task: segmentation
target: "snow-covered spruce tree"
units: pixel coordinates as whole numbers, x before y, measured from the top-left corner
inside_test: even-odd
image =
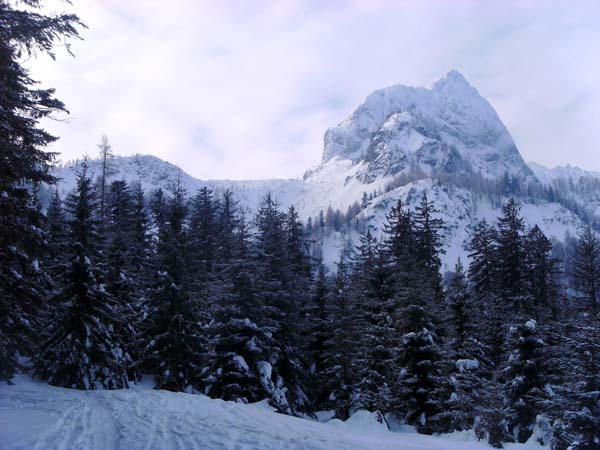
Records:
[[[443,406],[442,402],[446,383],[443,376],[440,348],[432,321],[423,307],[416,305],[409,305],[402,312],[402,319],[401,328],[405,333],[402,337],[402,343],[400,363],[401,369],[399,381],[399,390],[397,402],[397,413],[398,417],[405,419],[408,424],[415,425],[418,431],[424,433],[433,433],[436,423],[431,423],[430,419],[440,412]]]
[[[497,232],[493,226],[482,220],[477,224],[471,237],[470,248],[469,280],[472,287],[474,300],[473,311],[477,321],[486,332],[482,334],[481,339],[488,349],[488,356],[495,366],[499,366],[504,360],[504,352],[505,337],[507,326],[506,319],[509,315],[509,305],[503,298],[500,291],[499,270],[498,265]]]
[[[303,368],[298,353],[299,344],[300,306],[295,280],[297,275],[289,260],[288,237],[285,224],[286,215],[278,209],[278,204],[269,193],[262,200],[255,219],[256,233],[254,241],[257,290],[260,304],[264,307],[261,325],[271,329],[275,346],[269,353],[269,362],[272,372],[270,377],[265,377],[266,388],[271,394],[271,403],[282,412],[297,413],[308,408],[308,400],[301,386]]]
[[[138,247],[136,239],[135,206],[133,197],[127,183],[122,180],[116,180],[109,185],[106,198],[105,226],[104,230],[105,242],[104,261],[106,268],[105,282],[107,291],[119,306],[121,326],[116,331],[119,335],[128,361],[132,361],[132,354],[137,354],[135,322],[144,296],[144,287],[137,275],[133,260],[144,257],[138,254],[142,250]],[[135,371],[130,371],[131,378],[137,378]]]
[[[154,218],[159,222],[159,233],[154,266],[156,270],[143,328],[141,332],[141,348],[140,359],[136,366],[141,372],[155,375],[155,388],[175,391],[191,391],[199,385],[200,368],[200,356],[203,349],[204,340],[198,318],[198,306],[192,299],[189,293],[189,263],[190,259],[186,225],[187,210],[186,206],[185,191],[178,185],[162,209],[158,203],[154,204],[165,216]]]
[[[527,234],[524,239],[524,250],[525,260],[524,264],[525,270],[525,281],[527,290],[533,301],[528,306],[527,313],[538,321],[550,318],[553,320],[558,320],[558,287],[556,281],[556,277],[558,270],[557,261],[551,257],[552,244],[536,224]]]
[[[389,266],[389,270],[393,273],[392,280],[393,284],[395,309],[406,306],[411,303],[425,304],[427,293],[419,284],[420,280],[420,271],[417,262],[417,245],[413,220],[410,211],[404,207],[400,199],[392,208],[386,218],[384,226],[384,249]]]
[[[205,187],[201,187],[193,198],[191,202],[189,238],[190,242],[190,248],[193,261],[194,283],[198,284],[207,283],[213,272],[216,255],[218,232],[218,218],[219,202],[215,200],[213,191]]]
[[[476,224],[471,240],[470,245],[471,252],[469,255],[470,260],[469,271],[469,277],[472,284],[475,296],[479,300],[491,297],[496,292],[498,280],[497,259],[497,235],[496,230],[484,219]]]
[[[327,329],[327,338],[325,342],[325,350],[323,374],[325,379],[325,389],[328,394],[328,398],[335,406],[335,417],[342,420],[347,420],[350,415],[350,399],[355,378],[353,370],[356,351],[356,343],[358,338],[354,324],[355,307],[352,300],[348,268],[343,254],[337,265],[337,271],[335,281],[328,302],[328,313],[329,319]]]
[[[354,372],[357,378],[351,401],[352,410],[364,409],[371,411],[377,411],[383,414],[390,412],[393,386],[397,378],[396,363],[398,349],[394,306],[391,273],[388,269],[384,251],[368,229],[366,234],[362,236],[353,256],[352,265],[351,286],[355,303],[354,323],[358,336],[356,357],[354,361]]]
[[[432,421],[436,422],[434,429],[447,432],[470,429],[481,416],[484,397],[489,389],[491,375],[490,368],[490,363],[487,358],[485,345],[479,340],[477,319],[473,296],[469,288],[465,271],[459,258],[450,278],[446,294],[447,314],[448,322],[451,326],[447,333],[446,355],[448,359],[450,383],[448,383],[449,394],[445,400],[443,411],[433,417]]]
[[[527,311],[532,309],[530,305],[532,301],[531,297],[528,293],[525,284],[525,258],[523,241],[525,228],[524,221],[520,213],[520,208],[515,199],[511,198],[502,206],[502,215],[498,220],[498,251],[497,255],[498,261],[499,286],[502,297],[509,307],[506,311],[515,310],[513,317],[517,316],[521,318],[525,317]]]
[[[133,207],[131,221],[131,242],[128,244],[131,249],[131,269],[139,290],[143,291],[148,284],[150,260],[152,256],[151,245],[150,227],[148,213],[146,207],[146,201],[144,191],[141,182],[137,181],[133,187]],[[142,295],[137,295],[138,299]]]
[[[522,324],[511,329],[512,338],[510,355],[503,374],[506,380],[504,387],[505,396],[504,409],[506,429],[509,435],[517,442],[526,442],[532,434],[536,421],[536,417],[541,411],[541,403],[548,395],[546,389],[547,382],[546,377],[546,345],[541,338],[536,321],[531,319]]]
[[[231,190],[227,189],[222,193],[221,206],[218,215],[218,221],[217,225],[218,229],[217,252],[219,262],[224,262],[226,266],[239,252],[237,246],[239,234],[241,231],[239,227],[239,222],[238,205]]]
[[[55,190],[46,213],[46,239],[47,245],[44,264],[54,283],[54,288],[58,287],[60,279],[65,271],[65,255],[67,248],[67,226],[63,204],[57,189]]]
[[[243,215],[235,216],[233,204],[228,208],[224,208],[221,212],[220,222],[234,224],[234,228],[230,228],[232,235],[227,238],[229,255],[226,260],[220,251],[220,293],[216,298],[213,321],[209,328],[211,343],[208,366],[203,375],[203,383],[206,388],[206,393],[212,397],[244,402],[255,402],[271,396],[270,385],[270,359],[274,346],[272,330],[263,324],[264,305],[260,303],[255,281],[254,260],[248,225]],[[226,196],[222,205],[226,206],[229,202]],[[227,210],[230,218],[223,217]]]
[[[573,276],[578,290],[583,296],[584,303],[587,303],[589,313],[594,317],[597,317],[599,311],[600,295],[600,240],[589,224],[582,232],[578,239],[575,256],[573,263]]]
[[[305,326],[301,337],[306,343],[305,347],[306,359],[308,363],[308,379],[307,394],[315,407],[321,409],[334,409],[334,404],[330,399],[330,393],[325,372],[326,366],[326,355],[328,332],[328,326],[331,319],[329,314],[328,303],[330,291],[329,280],[326,274],[326,268],[321,260],[318,266],[315,282],[312,284],[310,293],[303,309],[303,319]]]
[[[19,368],[18,355],[30,355],[37,344],[38,313],[46,295],[40,282],[44,278],[43,267],[33,257],[45,243],[42,228],[43,216],[35,205],[32,189],[37,183],[54,183],[54,178],[47,172],[55,154],[45,152],[43,148],[57,139],[39,126],[40,120],[54,113],[66,111],[64,104],[54,97],[54,89],[40,89],[22,64],[24,58],[40,52],[52,56],[55,43],[78,37],[77,29],[81,24],[77,16],[69,14],[46,16],[35,11],[41,3],[34,0],[27,2],[27,8],[18,8],[20,2],[2,0],[0,4],[0,74],[2,88],[0,92],[0,121],[2,128],[0,135],[0,379],[8,382]]]
[[[442,297],[442,290],[440,269],[441,265],[440,254],[445,252],[443,249],[442,234],[444,229],[444,225],[443,221],[435,216],[438,212],[433,202],[428,200],[426,192],[423,192],[420,204],[416,209],[414,215],[414,234],[416,242],[417,258],[417,265],[423,272],[424,278],[422,281],[426,282],[426,286],[421,286],[422,289],[427,286],[433,292],[427,296],[435,303],[441,301]]]
[[[289,279],[287,286],[292,307],[292,314],[288,316],[295,322],[288,325],[295,335],[294,339],[296,343],[294,347],[286,350],[294,353],[285,359],[294,362],[298,367],[288,367],[290,373],[285,377],[294,379],[294,385],[303,387],[301,392],[291,394],[298,398],[299,402],[305,410],[311,409],[310,402],[307,402],[307,393],[310,375],[307,370],[311,363],[307,350],[310,341],[304,337],[309,326],[304,313],[305,305],[311,302],[309,298],[312,282],[312,273],[304,227],[293,204],[288,209],[285,215],[283,228],[284,229],[286,256],[288,265]]]
[[[95,195],[91,181],[87,174],[87,165],[85,162],[77,178],[77,187],[75,193],[68,198],[67,205],[70,216],[69,227],[69,270],[60,293],[60,305],[58,311],[61,317],[56,317],[52,324],[52,335],[41,347],[35,361],[35,377],[48,381],[51,385],[82,389],[95,389],[102,388],[111,389],[127,387],[127,379],[125,368],[127,361],[119,341],[119,335],[121,311],[118,304],[106,291],[100,279],[104,274],[94,265],[98,256],[96,245],[97,225],[94,219]]]
[[[107,238],[105,255],[107,269],[106,282],[107,291],[122,305],[125,311],[131,309],[130,302],[135,289],[131,265],[132,257],[131,248],[133,225],[133,199],[129,187],[125,181],[119,180],[111,182],[105,199],[106,205],[105,219],[107,227],[105,231]]]

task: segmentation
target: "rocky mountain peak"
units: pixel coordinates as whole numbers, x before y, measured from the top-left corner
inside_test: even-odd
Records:
[[[362,174],[366,182],[378,177],[393,175],[416,166],[427,173],[434,169],[446,172],[473,171],[489,178],[499,177],[506,173],[527,177],[533,175],[521,157],[511,136],[493,108],[458,71],[452,70],[428,89],[397,85],[373,92],[346,118],[337,126],[326,131],[323,163],[335,158],[367,163],[368,167]]]

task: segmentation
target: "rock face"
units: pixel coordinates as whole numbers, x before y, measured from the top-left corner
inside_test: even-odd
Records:
[[[466,80],[458,71],[451,71],[429,89],[409,87],[399,85],[375,91],[339,125],[326,131],[323,163],[335,157],[357,161],[366,161],[368,166],[363,175],[366,182],[379,176],[392,175],[416,166],[428,173],[433,169],[451,173],[462,172],[480,172],[484,177],[495,178],[507,173],[530,178],[533,174],[521,157],[511,136],[492,107]]]
[[[135,182],[139,180],[147,192],[159,188],[169,191],[178,178],[190,195],[204,185],[219,193],[230,188],[240,203],[252,213],[267,192],[273,193],[284,209],[293,203],[304,220],[315,216],[330,206],[343,212],[356,202],[363,203],[359,215],[376,234],[382,231],[387,212],[400,197],[409,208],[415,208],[424,192],[434,202],[447,226],[445,238],[446,252],[442,259],[446,269],[451,269],[458,256],[466,260],[468,242],[473,225],[483,218],[493,223],[500,214],[499,206],[510,196],[516,196],[522,206],[522,213],[528,225],[538,224],[549,237],[562,241],[567,233],[575,235],[583,221],[590,221],[590,214],[600,215],[600,180],[573,168],[550,170],[533,164],[534,173],[523,160],[511,136],[490,104],[457,71],[451,71],[429,89],[397,86],[375,91],[342,122],[326,132],[322,164],[306,172],[303,179],[236,181],[195,179],[169,163],[152,156],[118,157],[113,162],[113,178]],[[333,268],[341,247],[357,241],[357,232],[352,229],[324,236],[322,244],[323,260]],[[78,162],[58,168],[56,175],[64,179],[58,189],[65,194],[73,188]],[[90,161],[91,172],[99,173],[99,162]],[[365,192],[374,197],[365,204],[361,200]],[[552,183],[554,191],[547,193]]]

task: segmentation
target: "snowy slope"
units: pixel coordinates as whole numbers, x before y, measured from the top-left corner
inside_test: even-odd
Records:
[[[139,386],[132,389],[112,391],[79,391],[53,387],[32,381],[25,375],[16,377],[14,386],[0,385],[0,447],[4,450],[60,450],[75,449],[98,450],[126,449],[245,450],[255,449],[270,450],[294,449],[353,450],[476,450],[491,449],[486,444],[477,442],[467,433],[436,437],[421,435],[410,432],[391,432],[373,420],[367,413],[359,412],[345,423],[335,420],[324,423],[277,414],[264,403],[246,405],[210,399],[206,396],[155,390]],[[507,444],[506,449],[531,450],[545,448],[533,443],[523,445]]]

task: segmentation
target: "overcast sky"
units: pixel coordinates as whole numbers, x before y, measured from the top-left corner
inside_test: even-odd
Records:
[[[320,163],[324,130],[339,122],[373,90],[395,84],[427,86],[451,69],[457,69],[489,100],[511,132],[524,158],[551,166],[569,164],[600,171],[600,2],[595,0],[545,1],[398,1],[345,1],[323,0],[288,1],[110,0],[75,0],[72,7],[58,2],[49,9],[73,11],[90,27],[82,33],[84,40],[73,45],[75,59],[60,51],[56,62],[44,58],[29,61],[35,78],[54,88],[71,112],[68,121],[48,123],[48,128],[62,138],[51,150],[61,151],[63,161],[95,153],[101,134],[107,134],[116,154],[150,153],[181,166],[185,171],[199,178],[245,179],[301,176],[305,169]]]

